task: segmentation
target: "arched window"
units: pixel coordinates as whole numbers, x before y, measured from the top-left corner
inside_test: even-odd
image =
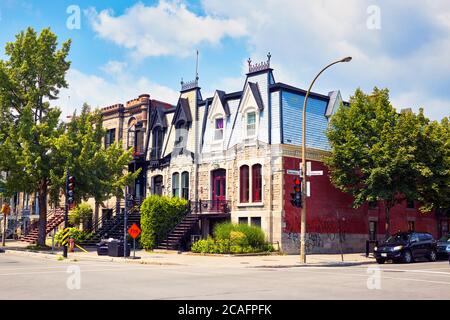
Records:
[[[164,138],[164,133],[163,128],[158,126],[153,129],[152,134],[152,145],[151,158],[153,159],[157,159],[161,158],[162,151]]]
[[[162,175],[158,175],[154,177],[153,178],[153,188],[152,193],[155,195],[162,195],[163,181],[163,177]]]
[[[135,144],[136,123],[136,119],[135,118],[131,118],[128,124],[127,143],[127,149],[134,148]]]
[[[179,184],[180,181],[179,177],[179,173],[174,173],[172,176],[172,194],[174,197],[178,197],[180,196],[179,189],[180,185]]]
[[[243,203],[248,203],[249,201],[249,166],[245,165],[240,167],[240,202]]]
[[[185,171],[185,172],[182,173],[181,179],[182,197],[183,198],[187,200],[189,199],[189,173]]]
[[[252,166],[252,202],[261,202],[262,200],[262,167],[260,164],[256,164]]]
[[[252,111],[246,114],[246,136],[248,137],[252,137],[256,135],[256,112]]]

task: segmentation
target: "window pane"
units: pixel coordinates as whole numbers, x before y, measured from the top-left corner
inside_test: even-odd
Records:
[[[182,197],[185,199],[189,199],[189,173],[187,172],[183,172],[182,177]]]
[[[243,203],[248,203],[249,201],[249,167],[245,165],[240,168],[240,202]]]
[[[251,112],[247,114],[247,136],[251,136],[255,135],[256,131],[256,114],[255,112]]]
[[[179,197],[179,173],[174,173],[172,177],[172,193],[174,197]]]
[[[238,223],[241,224],[248,224],[248,218],[246,217],[239,217],[238,219]]]
[[[262,200],[262,175],[261,171],[262,167],[260,164],[257,164],[252,167],[252,202],[261,202]]]
[[[261,217],[251,217],[251,225],[254,226],[261,228]]]
[[[218,118],[220,119],[216,119],[216,124],[215,128],[218,129],[223,129],[223,118]]]

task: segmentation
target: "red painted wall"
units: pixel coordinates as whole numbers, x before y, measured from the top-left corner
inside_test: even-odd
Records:
[[[369,234],[369,218],[378,218],[377,231],[378,235],[384,235],[385,231],[385,219],[384,208],[380,202],[377,209],[370,209],[365,205],[357,209],[351,207],[352,201],[352,197],[341,192],[332,185],[329,179],[329,172],[327,168],[323,163],[315,161],[311,161],[312,171],[323,171],[325,175],[308,177],[310,183],[311,197],[307,198],[307,233],[339,233],[339,227],[342,233],[353,234]],[[415,231],[431,232],[435,238],[438,236],[437,227],[437,220],[434,213],[423,214],[416,209],[406,209],[406,203],[396,205],[391,211],[391,232],[402,231],[408,231],[408,219],[415,220]],[[287,170],[298,170],[300,163],[300,159],[287,157],[283,157],[284,179],[284,232],[289,233],[296,233],[300,232],[300,209],[294,207],[291,203],[291,194],[293,191],[294,180],[295,176],[287,174]]]

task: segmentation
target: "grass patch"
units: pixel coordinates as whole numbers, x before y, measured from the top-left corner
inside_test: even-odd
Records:
[[[30,245],[26,247],[26,249],[36,251],[51,251],[52,249],[51,247],[44,245],[46,246],[34,245]]]

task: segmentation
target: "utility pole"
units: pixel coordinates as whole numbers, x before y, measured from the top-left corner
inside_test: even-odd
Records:
[[[305,243],[306,235],[306,228],[307,192],[307,183],[306,176],[307,178],[306,157],[306,112],[307,102],[311,91],[314,84],[319,77],[325,70],[334,65],[343,62],[349,62],[353,59],[350,57],[346,57],[346,58],[333,62],[328,65],[321,70],[316,76],[312,82],[305,96],[302,115],[302,169],[301,167],[302,175],[302,195],[303,199],[302,203],[303,205],[301,209],[301,216],[300,253],[300,263],[306,263]]]
[[[64,229],[68,228],[68,212],[69,208],[68,197],[69,199],[68,193],[69,175],[69,171],[67,168],[66,175],[66,190],[65,203],[64,222]],[[63,257],[66,258],[68,257],[68,250],[67,245],[64,245],[63,248]]]
[[[124,236],[123,249],[124,247],[123,256],[125,260],[127,256],[127,254],[126,256],[127,246],[127,220],[128,202],[128,186],[125,186],[124,195],[125,202],[124,207]]]

